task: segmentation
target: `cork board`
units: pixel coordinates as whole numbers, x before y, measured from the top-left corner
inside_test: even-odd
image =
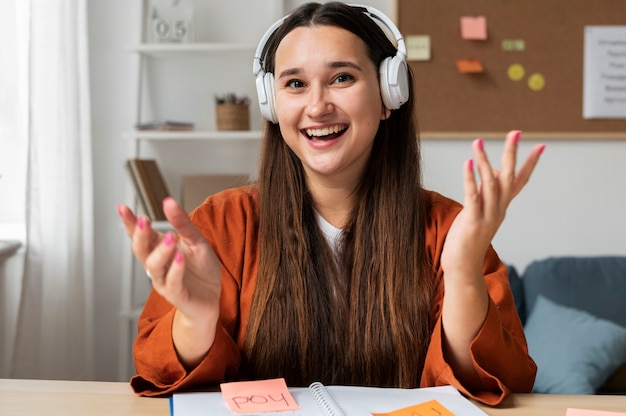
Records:
[[[583,86],[584,26],[607,25],[626,25],[626,2],[618,0],[484,0],[396,0],[395,9],[397,25],[406,40],[411,35],[428,35],[430,39],[430,61],[408,61],[414,73],[418,125],[421,132],[499,132],[518,129],[528,132],[602,133],[615,134],[620,138],[626,138],[626,119],[583,119]],[[485,16],[487,21],[487,40],[462,39],[460,18],[464,16]],[[481,61],[484,73],[462,74],[457,69],[457,59],[473,59]],[[514,82],[507,73],[512,64],[523,65],[525,76]],[[541,90],[532,90],[528,84],[531,74],[543,75],[545,82]],[[505,50],[502,43],[507,40],[523,41],[523,50]]]

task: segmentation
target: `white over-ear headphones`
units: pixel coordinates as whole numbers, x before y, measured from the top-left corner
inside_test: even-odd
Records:
[[[391,110],[399,109],[409,99],[408,71],[406,60],[406,49],[404,40],[398,29],[388,17],[374,7],[353,4],[349,6],[364,9],[364,13],[374,20],[382,22],[392,33],[397,44],[397,52],[395,56],[385,58],[381,63],[379,69],[381,94],[385,107]],[[266,44],[271,36],[283,23],[288,16],[285,16],[273,24],[262,37],[255,53],[253,64],[253,73],[256,78],[256,86],[261,114],[265,119],[275,124],[279,121],[276,112],[274,81],[273,73],[264,71],[262,55]]]

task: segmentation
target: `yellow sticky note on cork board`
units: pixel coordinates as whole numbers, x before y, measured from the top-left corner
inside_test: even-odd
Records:
[[[456,416],[436,400],[431,400],[420,404],[399,409],[388,413],[373,413],[372,416]]]
[[[461,38],[469,40],[487,40],[487,20],[485,16],[462,16],[460,19],[461,33]]]

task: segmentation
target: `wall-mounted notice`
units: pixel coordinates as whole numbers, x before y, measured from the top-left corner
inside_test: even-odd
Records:
[[[593,118],[600,119],[626,119],[626,26],[585,26],[584,52],[583,109],[583,117],[587,119]]]

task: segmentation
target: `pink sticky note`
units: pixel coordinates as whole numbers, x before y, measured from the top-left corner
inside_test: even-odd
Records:
[[[265,380],[238,382],[222,383],[220,387],[224,400],[231,411],[238,414],[271,412],[275,412],[289,410],[298,410],[299,407],[290,392],[283,378]]]
[[[485,16],[464,16],[460,18],[461,32],[461,36],[463,39],[476,40],[487,40],[487,25]]]
[[[605,411],[592,410],[584,409],[568,408],[566,412],[566,416],[626,416],[626,413],[619,412]]]

